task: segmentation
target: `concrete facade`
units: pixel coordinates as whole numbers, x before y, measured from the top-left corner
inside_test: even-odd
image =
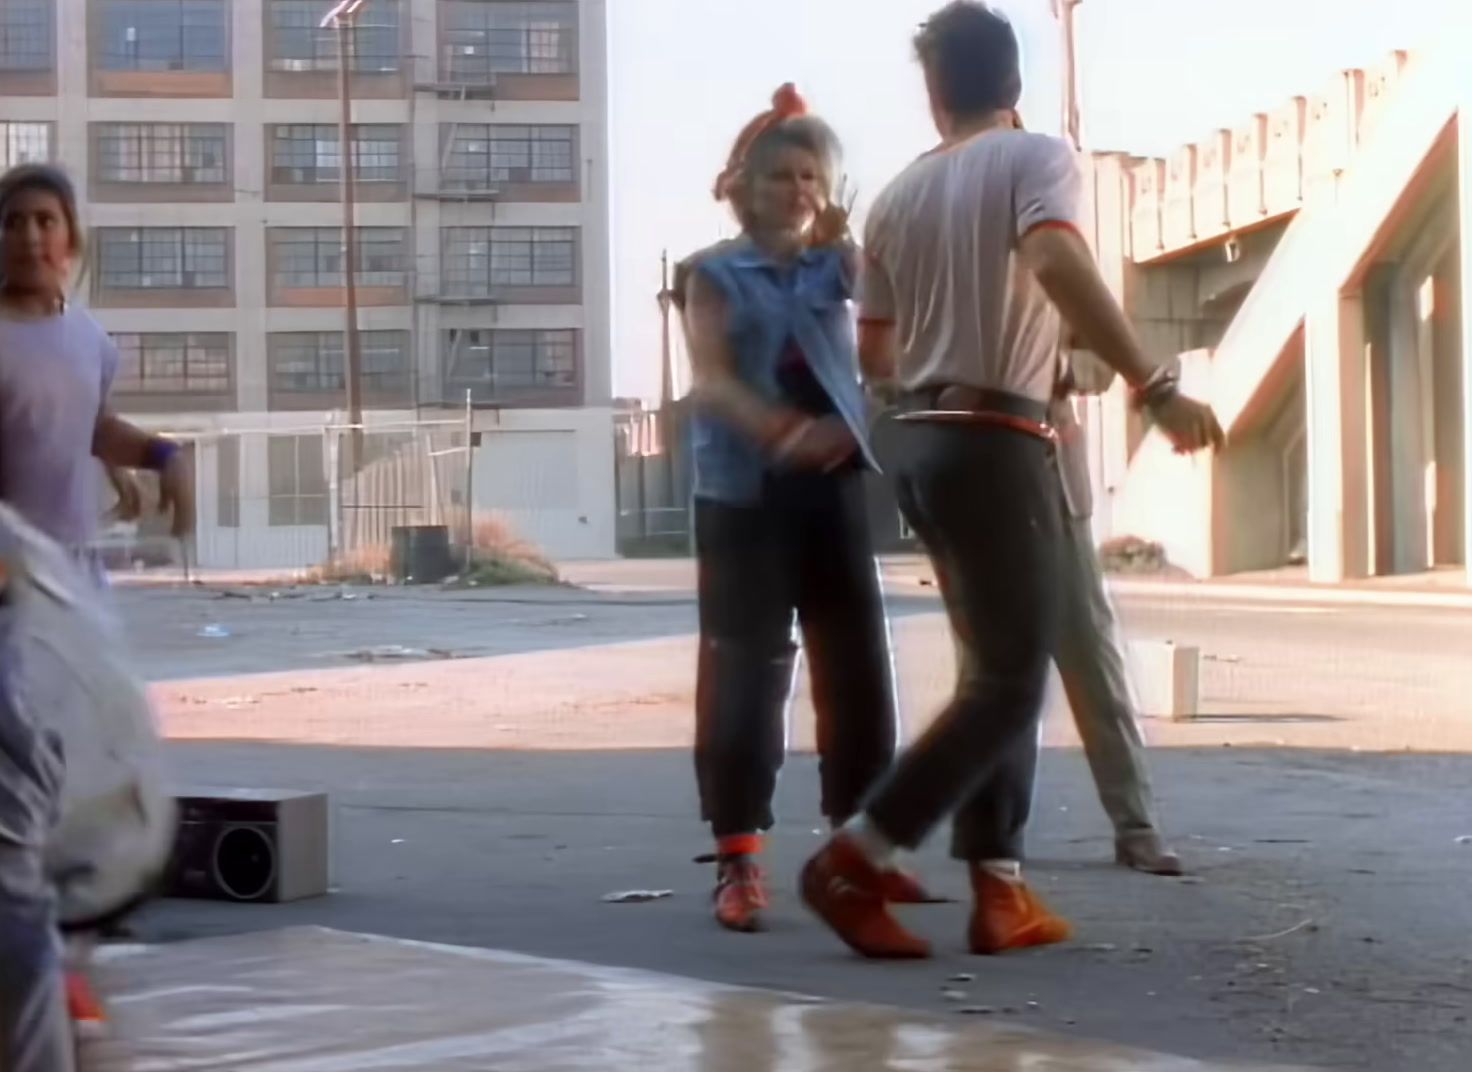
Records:
[[[1162,542],[1174,563],[1201,577],[1306,563],[1311,579],[1324,582],[1467,566],[1472,550],[1469,508],[1472,334],[1465,323],[1472,179],[1467,80],[1457,61],[1468,46],[1466,30],[1450,26],[1444,39],[1426,53],[1394,53],[1372,68],[1344,72],[1322,90],[1156,161],[1096,153],[1085,162],[1094,211],[1090,237],[1108,279],[1152,352],[1179,362],[1185,388],[1213,403],[1230,435],[1229,448],[1211,458],[1181,459],[1127,407],[1123,387],[1083,403],[1099,498],[1097,536],[1135,535]]]
[[[6,0],[0,60],[0,165],[39,155],[64,164],[78,184],[91,252],[79,295],[125,350],[114,402],[141,423],[196,440],[202,509],[201,564],[244,568],[313,565],[329,545],[329,526],[283,524],[272,502],[293,488],[272,470],[272,437],[318,435],[345,422],[336,36],[315,28],[331,3],[299,0]],[[610,298],[606,0],[369,0],[360,13],[352,83],[364,396],[369,425],[461,421],[469,391],[479,431],[475,509],[503,515],[554,556],[613,554]],[[588,479],[533,482],[501,471],[506,464],[546,476],[571,458]]]

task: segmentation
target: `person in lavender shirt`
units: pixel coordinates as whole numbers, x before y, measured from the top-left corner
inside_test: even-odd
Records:
[[[151,436],[113,414],[107,402],[119,355],[105,332],[84,310],[66,301],[82,242],[73,186],[57,168],[35,164],[16,167],[0,178],[0,498],[30,524],[74,553],[91,570],[89,548],[100,519],[100,477],[105,469],[151,469],[159,475],[160,507],[171,512],[175,536],[186,537],[193,525],[193,474],[177,443]],[[100,1011],[81,977],[65,977],[50,888],[41,862],[64,785],[65,771],[57,743],[36,725],[18,693],[16,648],[0,575],[0,965],[0,1067],[10,1072],[69,1072],[74,1066],[74,1020],[99,1019]]]

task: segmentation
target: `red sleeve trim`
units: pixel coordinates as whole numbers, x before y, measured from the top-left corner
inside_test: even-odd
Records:
[[[1083,238],[1083,234],[1078,226],[1070,221],[1062,220],[1042,220],[1032,225],[1023,233],[1023,237],[1037,230],[1046,229],[1057,229],[1069,231]]]
[[[860,326],[894,326],[896,322],[893,318],[888,317],[868,316],[861,316],[857,319]]]

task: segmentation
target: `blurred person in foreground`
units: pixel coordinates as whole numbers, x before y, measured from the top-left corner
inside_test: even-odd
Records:
[[[894,471],[901,508],[932,559],[960,654],[955,696],[851,820],[806,864],[801,882],[805,901],[844,941],[863,955],[888,958],[929,956],[931,946],[892,917],[882,878],[897,850],[916,848],[946,816],[955,814],[952,854],[968,865],[974,896],[967,941],[973,953],[988,954],[1066,940],[1071,929],[1025,884],[1021,870],[1023,828],[1032,801],[1039,719],[1064,607],[1063,522],[1050,409],[1060,383],[1063,321],[1132,386],[1136,402],[1182,452],[1220,446],[1223,434],[1210,408],[1181,395],[1171,371],[1148,358],[1105,284],[1078,229],[1080,184],[1075,152],[1063,141],[1015,129],[1021,82],[1017,39],[1008,21],[982,2],[956,0],[928,19],[915,41],[942,147],[914,162],[880,195],[868,219],[859,355],[867,379],[893,382],[899,401]]]
[[[101,515],[98,479],[106,466],[157,471],[164,507],[172,511],[176,535],[186,536],[193,523],[193,477],[178,444],[151,436],[113,414],[107,400],[119,355],[103,328],[66,298],[83,245],[72,182],[57,168],[35,164],[15,167],[0,178],[0,498],[31,526],[68,551],[86,574],[101,582],[101,568],[90,548]],[[80,974],[65,980],[55,923],[55,896],[43,862],[66,785],[66,769],[59,742],[22,695],[13,605],[0,599],[0,965],[0,1067],[9,1072],[65,1072],[73,1065],[73,1020],[95,1024],[103,1014]]]
[[[873,466],[851,314],[858,264],[843,209],[832,199],[840,146],[830,127],[811,115],[791,84],[775,94],[772,109],[747,124],[715,186],[716,197],[730,202],[742,234],[685,260],[676,277],[694,376],[694,499],[700,630],[697,676],[695,765],[702,810],[716,841],[715,917],[722,926],[739,931],[759,930],[769,897],[758,861],[785,752],[786,714],[797,661],[795,617],[810,667],[821,765],[822,811],[836,827],[852,816],[894,757],[898,730],[887,627],[865,503],[864,473]],[[927,900],[916,881],[890,863],[880,878],[892,900]]]

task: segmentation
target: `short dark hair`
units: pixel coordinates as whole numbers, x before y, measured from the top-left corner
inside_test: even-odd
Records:
[[[58,200],[69,229],[73,253],[80,253],[83,245],[75,188],[64,170],[53,165],[41,163],[23,163],[13,167],[0,176],[0,217],[10,201],[21,193],[38,189],[51,194]]]
[[[966,117],[1016,108],[1021,96],[1020,52],[1017,38],[1009,19],[980,0],[954,0],[933,14],[922,26],[915,39],[915,50],[930,79],[940,105],[954,115]]]

